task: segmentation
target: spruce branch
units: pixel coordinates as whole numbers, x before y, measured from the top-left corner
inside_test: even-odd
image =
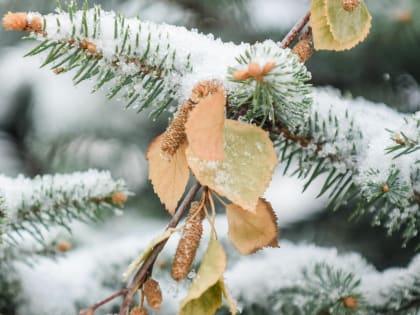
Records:
[[[69,223],[76,220],[81,221],[98,221],[104,210],[120,209],[126,200],[128,192],[123,181],[115,181],[108,172],[101,172],[94,170],[84,172],[74,173],[69,175],[39,176],[33,179],[21,177],[14,179],[0,176],[0,190],[4,197],[4,210],[7,218],[3,240],[17,244],[24,233],[29,233],[33,238],[41,243],[44,243],[44,232],[55,226],[61,226],[70,231]]]

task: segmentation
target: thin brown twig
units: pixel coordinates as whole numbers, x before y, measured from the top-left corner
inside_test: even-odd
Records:
[[[116,292],[110,296],[97,303],[93,305],[89,308],[80,312],[79,315],[93,315],[96,310],[97,309],[113,300],[118,297],[127,293],[128,289],[129,288],[124,288]]]
[[[138,289],[146,279],[158,256],[165,246],[168,240],[168,238],[154,247],[152,252],[144,262],[140,268],[137,272],[130,284],[127,291],[120,310],[119,315],[126,315]],[[167,226],[166,229],[175,228],[180,221],[184,213],[187,211],[190,204],[193,200],[201,187],[201,184],[197,181],[190,189]]]
[[[281,42],[280,45],[281,48],[286,48],[290,46],[290,45],[293,41],[299,34],[309,21],[310,17],[310,11],[308,11],[294,26],[285,37]]]

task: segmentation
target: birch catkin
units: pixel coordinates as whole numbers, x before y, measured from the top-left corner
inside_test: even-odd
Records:
[[[150,278],[144,283],[143,288],[143,292],[146,299],[148,305],[152,308],[158,310],[160,309],[162,302],[162,293],[159,284],[156,280]]]
[[[161,147],[162,151],[170,156],[173,156],[181,145],[186,141],[185,127],[185,123],[187,122],[189,112],[191,111],[194,106],[194,104],[191,100],[187,100],[178,110],[173,120],[165,132],[163,136]]]
[[[172,276],[174,280],[179,281],[185,278],[190,270],[192,263],[194,259],[202,236],[203,230],[203,226],[202,221],[204,217],[202,209],[200,209],[200,202],[192,202],[189,215],[182,233],[181,239],[179,242],[173,262],[172,269]]]

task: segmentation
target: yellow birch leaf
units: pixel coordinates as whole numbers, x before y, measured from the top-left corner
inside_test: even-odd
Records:
[[[325,10],[325,0],[312,0],[311,7],[311,12],[310,21],[312,29],[313,36],[314,42],[314,48],[317,50],[336,50],[337,43],[334,38],[331,32],[330,27],[328,24],[326,15]]]
[[[326,5],[327,21],[330,26],[331,31],[335,40],[350,48],[356,45],[365,39],[369,33],[371,26],[371,17],[366,5],[363,0],[361,2],[352,12],[345,11],[342,5],[342,0],[326,0]]]
[[[223,296],[225,299],[227,305],[231,314],[231,315],[235,315],[239,312],[238,311],[237,301],[233,299],[233,298],[228,291],[224,282],[222,278],[219,282],[220,282],[222,288]]]
[[[196,276],[193,281],[190,289],[186,297],[181,301],[180,310],[178,315],[198,315],[196,314],[210,315],[214,314],[217,309],[221,306],[223,291],[219,280],[221,279],[226,267],[227,260],[222,246],[217,240],[212,238],[209,243],[208,247],[200,266]]]
[[[222,161],[224,156],[223,145],[223,132],[225,116],[224,115],[226,100],[225,92],[222,86],[220,85],[215,92],[210,94],[204,98],[200,100],[190,113],[185,128],[188,141],[190,147],[195,156],[204,160],[211,160]]]
[[[214,161],[206,161],[196,157],[190,148],[187,148],[187,161],[192,171],[202,185],[206,186],[229,199],[243,208],[250,211],[255,211],[258,201],[265,191],[270,181],[278,160],[272,143],[267,132],[256,126],[242,122],[230,120],[226,120],[224,131],[224,159],[222,162]]]
[[[363,2],[352,12],[345,11],[341,5],[341,0],[312,0],[311,7],[311,13],[310,22],[312,27],[314,42],[314,46],[316,50],[334,50],[339,51],[353,48],[357,44],[365,39],[369,32],[371,24],[371,17],[366,6]]]
[[[186,144],[181,145],[173,156],[169,156],[163,153],[161,149],[162,136],[158,136],[150,145],[147,154],[147,159],[149,162],[149,178],[153,185],[154,190],[170,214],[173,215],[177,205],[184,192],[189,179],[189,170],[185,154]]]
[[[207,289],[199,298],[192,300],[185,305],[180,311],[177,315],[213,315],[222,305],[222,288],[219,280],[219,282]]]
[[[226,210],[228,223],[228,234],[229,238],[240,253],[244,255],[253,253],[262,248],[267,246],[274,247],[278,247],[278,229],[276,216],[269,202],[266,201],[262,198],[260,198],[255,213],[250,212],[243,209],[239,206],[234,204],[230,204],[226,206]]]
[[[138,269],[143,262],[149,257],[156,245],[169,238],[176,230],[175,228],[171,228],[167,230],[163,233],[163,234],[155,238],[151,241],[146,249],[141,253],[139,257],[132,261],[128,267],[126,272],[123,275],[123,279],[126,281],[131,276],[134,271]]]

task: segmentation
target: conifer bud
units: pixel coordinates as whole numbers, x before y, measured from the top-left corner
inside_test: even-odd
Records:
[[[200,207],[200,202],[193,202],[191,205],[190,211],[177,248],[172,267],[172,276],[174,280],[179,281],[185,278],[189,272],[197,251],[202,236],[203,230],[202,220],[204,219],[204,213]]]
[[[360,5],[361,0],[342,0],[342,6],[345,11],[350,12],[351,12]]]
[[[128,198],[127,194],[123,192],[114,192],[112,195],[112,202],[114,205],[121,206],[125,204]]]
[[[185,124],[187,121],[189,113],[192,109],[194,105],[191,101],[187,101],[179,108],[173,120],[163,135],[161,150],[165,153],[172,157],[177,151],[180,146],[186,141]]]
[[[28,26],[28,28],[32,31],[39,32],[41,31],[43,27],[43,23],[41,17],[37,16],[33,16],[33,17],[29,19]]]
[[[56,246],[57,251],[62,252],[66,252],[70,250],[72,246],[73,245],[69,242],[63,241],[64,242],[59,242]]]
[[[304,63],[305,62],[312,56],[313,52],[313,48],[311,39],[307,36],[304,36],[299,40],[293,48],[292,51],[294,54],[298,55],[300,62]]]
[[[342,300],[343,305],[347,308],[351,309],[352,310],[356,310],[357,308],[358,302],[356,298],[351,296],[347,296],[349,297],[344,297]]]
[[[150,278],[144,283],[143,288],[143,292],[147,302],[150,307],[154,309],[159,310],[161,306],[162,302],[162,293],[159,284],[156,280]]]
[[[148,314],[147,310],[144,307],[138,306],[134,308],[130,311],[129,315],[148,315]]]
[[[260,65],[257,63],[250,63],[248,66],[248,71],[249,75],[253,77],[258,80],[259,79],[262,77],[263,72]]]
[[[264,66],[262,72],[263,75],[265,75],[269,73],[276,67],[276,63],[274,62],[267,62]]]
[[[16,13],[8,12],[3,18],[2,23],[3,27],[7,30],[12,31],[22,31],[26,29],[28,23],[27,22],[27,14],[25,13],[20,12]]]
[[[248,71],[249,70],[237,70],[239,71],[235,71],[235,73],[233,75],[234,80],[242,81],[243,80],[249,79],[251,77]]]
[[[88,52],[92,53],[90,54],[95,54],[96,52],[96,45],[94,43],[90,42],[88,42],[87,47]]]
[[[382,189],[384,193],[390,192],[389,191],[390,189],[388,185],[386,185],[386,184],[382,186]]]

